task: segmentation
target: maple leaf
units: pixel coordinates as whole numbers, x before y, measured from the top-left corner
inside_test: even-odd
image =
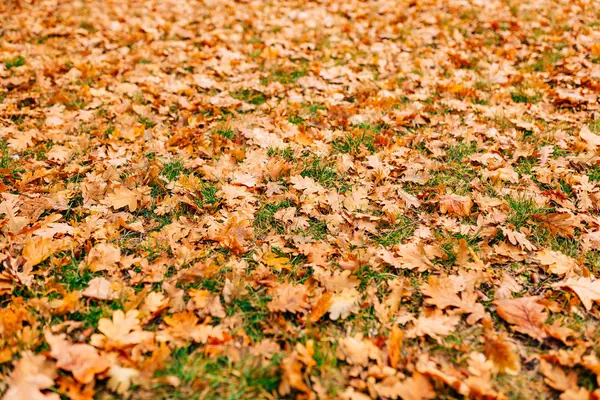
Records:
[[[51,388],[54,384],[54,380],[56,376],[56,367],[42,355],[35,355],[29,351],[25,351],[21,354],[21,358],[15,362],[15,367],[7,381],[8,385],[8,389],[2,398],[4,400],[60,400],[60,396],[56,393],[42,393],[42,390]]]
[[[416,320],[414,322],[414,326],[406,332],[406,336],[410,338],[421,337],[426,335],[440,342],[441,337],[450,335],[454,331],[456,326],[460,321],[460,316],[433,315],[431,316],[421,316]]]
[[[116,310],[113,314],[111,319],[103,318],[98,321],[98,330],[104,335],[96,335],[92,336],[92,344],[97,347],[103,347],[122,348],[140,343],[153,337],[152,332],[141,331],[140,323],[137,317],[139,313],[137,310],[129,310],[126,315],[122,310]]]
[[[554,284],[553,287],[567,287],[574,291],[577,295],[588,312],[592,308],[593,302],[600,302],[600,280],[592,280],[588,277],[581,277],[579,278],[570,278],[565,281]]]
[[[92,382],[95,375],[108,369],[110,365],[108,360],[102,357],[94,347],[86,344],[72,344],[64,339],[64,335],[55,336],[46,331],[45,338],[51,348],[50,355],[57,360],[57,367],[64,370],[71,371],[75,379],[79,382],[86,384]]]
[[[120,186],[115,188],[113,192],[106,196],[105,202],[109,205],[116,209],[120,209],[128,206],[130,212],[134,212],[137,208],[138,203],[141,199],[141,194],[139,191],[130,189],[124,186]]]
[[[498,306],[496,311],[500,317],[512,325],[512,328],[517,331],[528,335],[536,339],[541,341],[547,336],[544,328],[544,324],[547,318],[547,313],[544,311],[545,307],[537,303],[538,296],[531,296],[512,299],[505,299],[493,301]]]

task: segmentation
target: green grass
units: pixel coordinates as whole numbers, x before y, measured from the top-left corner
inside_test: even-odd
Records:
[[[507,200],[509,210],[507,222],[515,227],[517,230],[522,227],[527,226],[531,227],[534,223],[533,216],[536,214],[545,213],[547,209],[540,207],[539,208],[532,198],[528,197],[522,197],[516,198],[508,197]]]
[[[534,104],[540,101],[541,99],[541,95],[539,94],[530,95],[526,93],[523,91],[516,91],[511,93],[511,98],[513,102],[518,103]]]
[[[587,169],[586,173],[590,180],[591,181],[596,182],[600,182],[600,166],[597,164],[593,164],[592,166]]]
[[[325,239],[327,236],[327,223],[323,221],[316,220],[311,218],[309,221],[309,227],[303,233],[314,238],[314,239],[319,240]]]
[[[5,61],[5,65],[8,70],[13,69],[11,68],[19,67],[25,65],[26,61],[23,57],[19,55]]]
[[[232,129],[226,128],[219,128],[215,130],[214,133],[218,135],[228,139],[233,140],[235,139],[235,133]]]
[[[379,230],[377,235],[372,238],[375,243],[389,249],[395,245],[402,243],[402,241],[409,238],[414,234],[415,226],[415,222],[407,216],[400,216],[395,226],[389,227],[383,227]]]
[[[143,125],[148,129],[149,129],[153,128],[156,124],[157,123],[148,118],[141,116],[138,118],[138,122]]]
[[[25,172],[20,166],[19,162],[13,158],[9,149],[6,141],[2,140],[0,143],[0,169],[7,171],[2,174],[2,179],[6,184],[11,179],[18,179],[21,173]]]
[[[294,161],[295,159],[294,152],[292,148],[291,147],[287,147],[283,150],[272,147],[268,149],[267,154],[268,157],[272,157],[279,156],[284,158],[285,160],[290,161]]]
[[[447,155],[450,162],[462,163],[465,158],[477,152],[477,146],[475,142],[463,142],[451,147],[447,151]]]
[[[300,78],[307,75],[307,70],[303,68],[299,69],[281,70],[275,70],[267,77],[261,79],[261,83],[265,85],[271,82],[278,82],[282,84],[291,84],[296,82]]]
[[[288,118],[288,122],[289,122],[295,125],[300,125],[304,123],[304,119],[301,117],[297,115],[290,115]]]
[[[232,97],[245,102],[255,105],[260,105],[266,102],[266,96],[261,92],[255,90],[249,89],[242,89],[244,90],[239,90],[235,92],[231,93]]]
[[[264,234],[272,229],[276,229],[280,234],[284,232],[284,228],[281,222],[277,221],[273,216],[279,210],[283,208],[291,207],[294,205],[288,200],[275,203],[268,203],[263,205],[259,210],[256,215],[254,222],[254,226],[258,236]]]
[[[552,70],[557,62],[563,58],[562,54],[558,52],[553,51],[549,51],[542,54],[537,60],[530,64],[524,68],[531,71],[539,72],[543,72]]]
[[[200,207],[204,207],[206,205],[214,205],[218,203],[221,199],[217,194],[219,189],[214,183],[202,181],[202,185],[201,190],[199,194],[199,198],[196,202]]]
[[[186,173],[188,172],[184,165],[183,161],[179,159],[174,159],[164,164],[160,175],[167,179],[168,181],[172,181],[177,180],[182,173]]]
[[[281,372],[279,366],[280,357],[276,354],[272,359],[265,363],[259,357],[247,356],[235,363],[223,356],[213,357],[204,355],[193,346],[176,349],[171,353],[165,368],[156,372],[155,377],[176,376],[180,381],[180,385],[176,387],[164,384],[159,384],[153,398],[166,399],[239,399],[272,399],[275,392],[281,380]]]
[[[369,129],[365,129],[359,134],[347,134],[342,138],[335,139],[332,143],[333,150],[340,153],[345,153],[353,155],[357,155],[366,150],[371,154],[375,152],[375,138]]]
[[[322,185],[327,188],[333,188],[342,182],[338,174],[334,168],[333,164],[321,158],[315,156],[307,159],[305,162],[304,167],[300,174],[303,177],[307,177],[311,178]]]

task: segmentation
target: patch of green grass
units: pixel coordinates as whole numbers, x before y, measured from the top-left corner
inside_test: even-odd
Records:
[[[90,328],[92,329],[96,329],[101,318],[111,318],[115,310],[124,309],[120,301],[105,301],[101,302],[89,299],[85,301],[86,305],[78,311],[68,315],[69,319],[71,320],[83,322],[83,328],[86,329]]]
[[[591,181],[596,182],[600,182],[600,167],[598,164],[594,164],[586,170],[586,173],[590,180]]]
[[[294,152],[292,148],[291,147],[287,147],[283,150],[271,147],[272,148],[269,148],[267,152],[267,156],[272,157],[276,156],[280,156],[284,158],[285,160],[290,161],[294,161],[295,159]]]
[[[156,122],[155,122],[150,119],[143,116],[139,116],[138,121],[139,123],[144,125],[147,129],[151,129],[152,128],[156,125]]]
[[[289,84],[294,83],[300,78],[307,75],[307,70],[303,68],[299,69],[291,70],[276,70],[271,73],[268,77],[263,79],[263,84],[267,84],[270,82],[278,82],[282,84]]]
[[[217,204],[220,200],[220,198],[217,194],[219,189],[214,183],[210,182],[204,182],[203,180],[200,194],[200,198],[196,202],[200,207],[204,207],[206,205],[213,205]]]
[[[213,357],[204,355],[193,346],[176,349],[172,352],[163,369],[156,372],[156,377],[176,376],[181,382],[177,387],[159,384],[158,391],[155,395],[160,399],[198,399],[201,395],[203,399],[272,399],[281,381],[281,371],[279,367],[280,357],[276,354],[272,359],[265,363],[258,357],[248,356],[235,363],[223,356]]]
[[[531,156],[529,157],[521,157],[517,162],[514,167],[515,171],[519,174],[519,178],[525,175],[531,175],[534,167],[537,165],[537,159]]]
[[[414,234],[415,224],[413,220],[405,216],[399,217],[396,225],[392,227],[383,228],[379,230],[377,235],[372,238],[375,243],[389,249],[395,245],[410,237]]]
[[[534,224],[533,216],[536,214],[545,213],[547,209],[538,206],[531,197],[521,197],[517,198],[507,197],[507,201],[509,209],[507,220],[508,223],[514,226],[517,230],[520,228],[525,226],[530,227]]]
[[[332,164],[321,158],[315,156],[306,160],[303,169],[300,174],[303,177],[309,177],[327,188],[332,188],[337,186],[341,182],[340,178]]]
[[[370,153],[375,153],[375,140],[374,136],[363,131],[360,135],[356,135],[348,134],[343,138],[339,139],[335,139],[332,143],[332,148],[336,151],[340,153],[345,153],[354,155],[358,155],[360,153],[365,149]]]
[[[539,72],[549,71],[553,70],[555,65],[559,60],[563,58],[562,54],[558,52],[554,51],[549,51],[544,53],[536,60],[532,63],[526,66],[525,69],[532,71]]]
[[[265,94],[261,92],[251,89],[242,89],[244,90],[239,90],[235,92],[231,93],[232,97],[245,102],[255,105],[259,105],[265,103],[267,100]]]
[[[92,272],[87,268],[80,270],[78,263],[75,259],[71,258],[71,263],[66,265],[62,266],[60,273],[56,278],[58,282],[65,286],[69,291],[85,289],[93,278],[100,275]]]
[[[172,181],[177,180],[182,173],[186,173],[188,172],[184,165],[183,161],[179,159],[173,159],[163,165],[163,169],[160,173],[161,176],[165,177],[168,181]]]
[[[19,55],[5,61],[5,67],[9,70],[13,68],[18,67],[25,65],[26,59]]]
[[[442,191],[449,189],[454,193],[460,195],[465,195],[471,192],[470,182],[477,176],[477,174],[473,167],[465,163],[452,163],[445,166],[442,170],[432,171],[430,180],[427,182],[426,187],[434,187]]]
[[[289,122],[295,125],[300,125],[304,123],[304,119],[301,117],[297,115],[292,115],[288,116],[288,122]]]
[[[268,326],[267,320],[271,314],[266,305],[271,300],[271,296],[265,296],[264,293],[252,290],[248,297],[241,299],[235,299],[227,309],[227,315],[237,315],[241,317],[244,331],[253,341],[259,341],[265,338],[264,331],[265,327]]]
[[[19,178],[20,174],[24,172],[19,163],[13,158],[9,149],[6,141],[2,140],[0,143],[0,169],[8,172],[2,173],[2,180],[7,183],[8,183],[9,178],[15,179]]]
[[[461,142],[456,145],[451,147],[447,150],[447,154],[449,161],[461,163],[464,159],[472,154],[477,152],[477,146],[475,142]]]
[[[303,104],[303,108],[307,110],[311,115],[317,115],[319,110],[326,110],[326,108],[324,104],[320,103],[312,103],[308,104]]]
[[[319,240],[325,239],[327,236],[327,222],[321,221],[311,218],[309,221],[309,227],[303,233],[314,238],[314,239]]]
[[[226,128],[219,128],[214,131],[215,135],[216,134],[231,140],[234,140],[235,138],[235,133],[232,129]]]
[[[97,32],[97,30],[92,24],[85,22],[84,22],[80,24],[80,28],[81,28],[91,33],[93,33]]]
[[[369,131],[375,133],[380,133],[384,130],[389,128],[389,125],[385,123],[381,123],[373,124],[366,122],[362,122],[354,126],[365,131]]]
[[[272,229],[276,229],[280,233],[284,233],[284,228],[282,224],[278,221],[274,219],[274,215],[279,209],[291,207],[294,205],[288,200],[275,203],[268,203],[263,205],[259,210],[256,215],[254,222],[254,226],[257,233],[257,236],[263,233],[265,233]]]
[[[540,101],[541,99],[541,95],[539,94],[530,95],[526,93],[523,91],[514,91],[516,92],[511,92],[511,98],[513,102],[518,103],[534,104]]]
[[[78,98],[75,99],[75,100],[65,103],[65,105],[68,109],[73,110],[80,110],[84,108],[85,108],[86,103],[84,99]]]

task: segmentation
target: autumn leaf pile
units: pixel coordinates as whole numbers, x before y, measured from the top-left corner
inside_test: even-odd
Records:
[[[535,399],[590,400],[600,398],[600,5],[596,1],[500,0],[329,1],[125,0],[7,0],[0,5],[0,176],[0,395],[4,400],[109,399],[278,399]]]

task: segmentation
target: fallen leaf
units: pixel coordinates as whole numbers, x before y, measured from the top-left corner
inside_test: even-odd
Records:
[[[541,341],[547,336],[544,328],[544,324],[547,318],[544,306],[537,303],[538,297],[534,296],[510,299],[497,300],[493,302],[498,306],[496,311],[500,317],[512,325],[512,328],[517,331],[528,335],[536,339]]]

